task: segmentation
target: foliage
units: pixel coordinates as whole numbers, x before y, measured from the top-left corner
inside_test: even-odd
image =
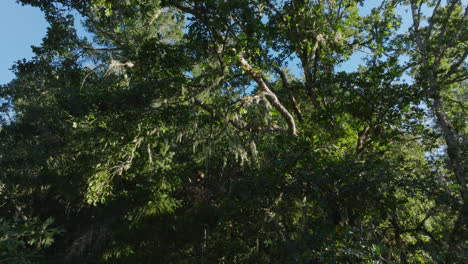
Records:
[[[17,78],[0,88],[3,103],[0,136],[0,192],[4,203],[0,210],[3,261],[23,263],[410,263],[465,263],[467,246],[466,123],[466,8],[461,1],[384,1],[367,15],[360,14],[365,1],[337,0],[284,1],[244,0],[225,1],[131,0],[20,0],[41,9],[50,25],[42,44],[34,49],[34,59],[18,61],[13,67]],[[363,59],[356,71],[341,71],[341,66],[357,55]],[[412,26],[403,28],[403,9],[410,11]],[[77,18],[87,31],[84,38],[74,27]]]
[[[1,253],[0,257],[3,262],[23,264],[36,262],[30,262],[40,256],[40,251],[45,248],[49,247],[54,241],[53,237],[61,232],[61,230],[57,228],[51,228],[50,226],[53,222],[52,218],[48,218],[42,223],[39,222],[37,218],[25,220],[20,220],[18,216],[14,216],[12,222],[5,219],[0,219],[0,231],[1,229],[0,248]]]

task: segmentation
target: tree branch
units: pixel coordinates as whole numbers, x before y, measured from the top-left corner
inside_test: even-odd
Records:
[[[252,78],[259,86],[261,91],[265,93],[266,98],[275,108],[275,109],[279,111],[288,124],[288,131],[293,135],[297,137],[298,133],[295,121],[293,117],[289,111],[283,106],[274,92],[270,88],[264,79],[261,73],[254,69],[252,67],[245,59],[241,54],[239,57],[239,63],[243,68]]]
[[[279,74],[283,84],[284,88],[288,91],[291,103],[292,103],[293,109],[300,122],[304,121],[303,120],[302,114],[300,110],[294,95],[292,91],[290,90],[289,83],[284,72],[277,66],[275,64],[274,69],[274,70]]]
[[[306,88],[308,92],[313,104],[317,110],[320,110],[321,108],[320,104],[314,91],[314,85],[315,81],[313,76],[310,70],[310,65],[308,55],[306,50],[303,51],[303,52],[299,54],[305,78],[306,86]],[[315,48],[313,51],[313,57],[312,59],[316,62],[315,52],[316,50]]]

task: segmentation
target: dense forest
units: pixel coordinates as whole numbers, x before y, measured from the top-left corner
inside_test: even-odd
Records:
[[[34,58],[17,62],[11,67],[17,77],[0,89],[0,263],[7,263],[434,263],[468,263],[468,187],[467,182],[468,112],[468,4],[461,0],[384,0],[367,13],[362,11],[369,1],[344,0],[18,0],[18,4],[34,6],[42,11],[49,25],[41,45],[33,47]]]

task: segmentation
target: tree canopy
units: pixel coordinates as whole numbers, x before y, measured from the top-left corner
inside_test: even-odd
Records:
[[[468,190],[466,166],[468,147],[468,61],[468,5],[462,0],[384,0],[367,14],[360,12],[365,0],[205,0],[18,0],[41,9],[50,25],[41,45],[33,47],[34,58],[17,62],[13,67],[16,78],[0,88],[0,263],[466,263],[468,256]],[[343,70],[344,65],[357,56],[363,60],[354,70]],[[76,26],[81,20],[86,36],[78,33]]]

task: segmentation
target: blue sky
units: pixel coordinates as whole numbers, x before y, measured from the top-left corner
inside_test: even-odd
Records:
[[[28,6],[22,6],[14,0],[0,0],[0,35],[2,38],[0,42],[0,84],[4,84],[10,81],[15,75],[9,70],[16,61],[23,58],[31,58],[32,54],[31,45],[39,45],[46,33],[47,24],[42,13],[39,9]]]

